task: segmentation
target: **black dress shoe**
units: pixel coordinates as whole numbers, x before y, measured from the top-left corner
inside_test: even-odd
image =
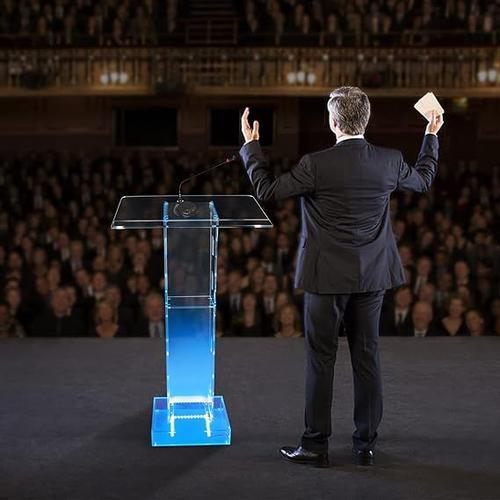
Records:
[[[288,461],[299,464],[311,465],[317,467],[329,467],[328,453],[318,453],[307,450],[302,447],[303,446],[293,447],[285,446],[280,449],[280,455]]]
[[[371,450],[359,450],[353,449],[353,460],[356,465],[367,466],[374,465],[374,452]]]

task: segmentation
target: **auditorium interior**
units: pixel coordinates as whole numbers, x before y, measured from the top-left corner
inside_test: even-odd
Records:
[[[0,446],[7,452],[0,459],[0,499],[199,498],[363,498],[492,499],[498,497],[498,426],[500,370],[500,125],[500,1],[477,0],[185,0],[0,0]],[[347,440],[351,424],[342,415],[350,415],[352,389],[346,339],[341,339],[335,386],[334,430],[342,436],[335,445],[337,476],[285,468],[273,454],[275,447],[302,423],[302,395],[303,291],[293,287],[300,228],[300,198],[261,203],[274,228],[220,230],[217,272],[217,385],[225,393],[233,426],[234,445],[225,448],[155,450],[147,442],[151,396],[163,391],[164,363],[163,237],[161,228],[115,231],[110,226],[122,195],[177,195],[179,182],[238,153],[242,143],[240,117],[245,106],[260,124],[260,141],[273,174],[289,172],[307,152],[334,147],[335,139],[329,128],[327,104],[330,91],[342,85],[360,86],[371,98],[371,117],[365,136],[372,144],[399,149],[411,165],[418,155],[426,122],[412,105],[431,89],[445,110],[437,178],[428,193],[394,192],[390,200],[391,222],[408,283],[386,292],[379,326],[388,408],[379,471],[360,472],[348,464]],[[185,184],[184,194],[255,194],[241,163],[233,161]],[[409,420],[414,426],[407,443],[402,442]]]

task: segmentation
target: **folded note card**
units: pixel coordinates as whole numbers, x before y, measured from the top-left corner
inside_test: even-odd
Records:
[[[444,114],[444,110],[435,96],[432,92],[428,92],[420,99],[417,102],[414,106],[416,110],[420,112],[427,120],[430,120],[432,110],[436,110],[440,114]]]

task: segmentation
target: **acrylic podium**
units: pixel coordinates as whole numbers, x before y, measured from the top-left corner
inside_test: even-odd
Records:
[[[215,340],[218,228],[253,227],[272,227],[272,223],[254,197],[250,195],[191,195],[182,197],[189,210],[179,210],[178,196],[126,196],[121,198],[112,223],[112,229],[138,229],[163,228],[164,242],[166,381],[166,395],[155,397],[153,403],[151,435],[152,446],[175,446],[228,445],[231,441],[231,428],[223,397],[214,395],[215,375]]]

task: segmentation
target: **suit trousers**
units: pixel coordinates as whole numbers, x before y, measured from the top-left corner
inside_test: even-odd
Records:
[[[377,429],[381,420],[383,408],[382,397],[382,386],[378,348],[379,324],[381,308],[385,290],[347,294],[316,294],[306,292],[304,298],[304,314],[306,353],[306,361],[305,430],[300,443],[306,449],[317,452],[326,452],[328,448],[328,439],[331,434],[331,415],[334,369],[338,344],[339,331],[344,324],[349,345],[354,385],[354,420],[353,447],[358,450],[374,449],[377,437]]]

